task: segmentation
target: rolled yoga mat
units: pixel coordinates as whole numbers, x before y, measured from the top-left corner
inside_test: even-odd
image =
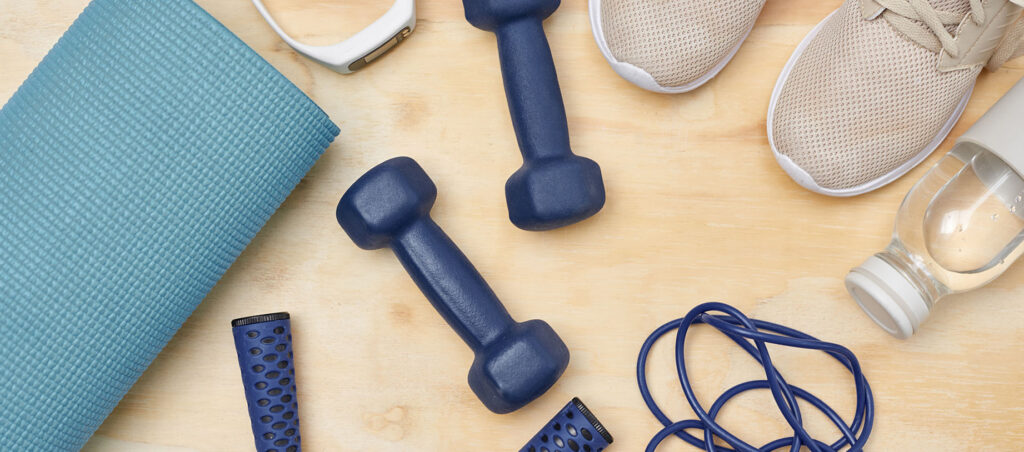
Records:
[[[79,450],[338,133],[337,128],[309,98],[207,13],[189,0],[94,0],[0,111],[0,326],[5,350],[0,372],[0,442],[4,451]]]

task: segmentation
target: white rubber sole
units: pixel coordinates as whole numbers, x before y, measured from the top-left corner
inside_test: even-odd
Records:
[[[718,64],[713,67],[709,71],[693,81],[682,86],[666,87],[658,84],[648,72],[630,63],[618,61],[611,52],[604,37],[601,18],[601,0],[589,0],[589,16],[592,27],[592,32],[596,42],[602,54],[616,73],[626,80],[642,88],[653,92],[675,94],[689,92],[705,84],[719,74],[733,58],[749,35],[753,28],[753,23],[741,39]]]
[[[964,94],[953,113],[932,141],[909,160],[881,177],[853,187],[842,189],[831,189],[820,186],[809,173],[797,165],[788,157],[780,153],[775,145],[773,120],[778,98],[793,68],[802,54],[828,21],[836,14],[833,12],[823,20],[802,40],[785,65],[778,79],[771,96],[766,122],[768,141],[777,162],[793,180],[803,187],[814,192],[834,197],[848,197],[863,194],[880,188],[894,181],[922,162],[926,158],[941,144],[960,118],[973,91],[973,86]]]

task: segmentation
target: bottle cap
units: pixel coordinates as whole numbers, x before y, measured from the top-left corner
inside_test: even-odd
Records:
[[[915,332],[930,313],[930,306],[921,292],[901,271],[877,256],[872,256],[861,265],[850,271],[845,280],[847,290],[861,307],[882,329],[901,339],[907,339]]]
[[[1019,175],[1024,175],[1024,127],[1020,126],[1021,119],[1024,115],[1024,78],[1013,87],[957,140],[954,148],[967,146],[979,148],[990,152],[1000,158]]]

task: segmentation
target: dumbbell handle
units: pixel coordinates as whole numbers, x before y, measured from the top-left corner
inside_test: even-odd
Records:
[[[393,239],[391,247],[404,267],[423,293],[447,322],[474,351],[482,349],[499,337],[515,323],[505,308],[482,277],[455,244],[429,216],[424,216],[411,224]]]
[[[499,25],[496,30],[500,61],[508,105],[521,152],[526,159],[537,159],[566,156],[571,153],[565,109],[549,45],[539,18],[527,16]]]

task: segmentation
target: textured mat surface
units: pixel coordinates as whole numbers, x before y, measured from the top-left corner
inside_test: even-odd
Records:
[[[209,15],[189,0],[94,0],[0,112],[0,304],[3,308],[0,329],[6,347],[0,371],[0,439],[3,450],[73,450],[81,447],[338,133],[338,129],[310,99]]]

